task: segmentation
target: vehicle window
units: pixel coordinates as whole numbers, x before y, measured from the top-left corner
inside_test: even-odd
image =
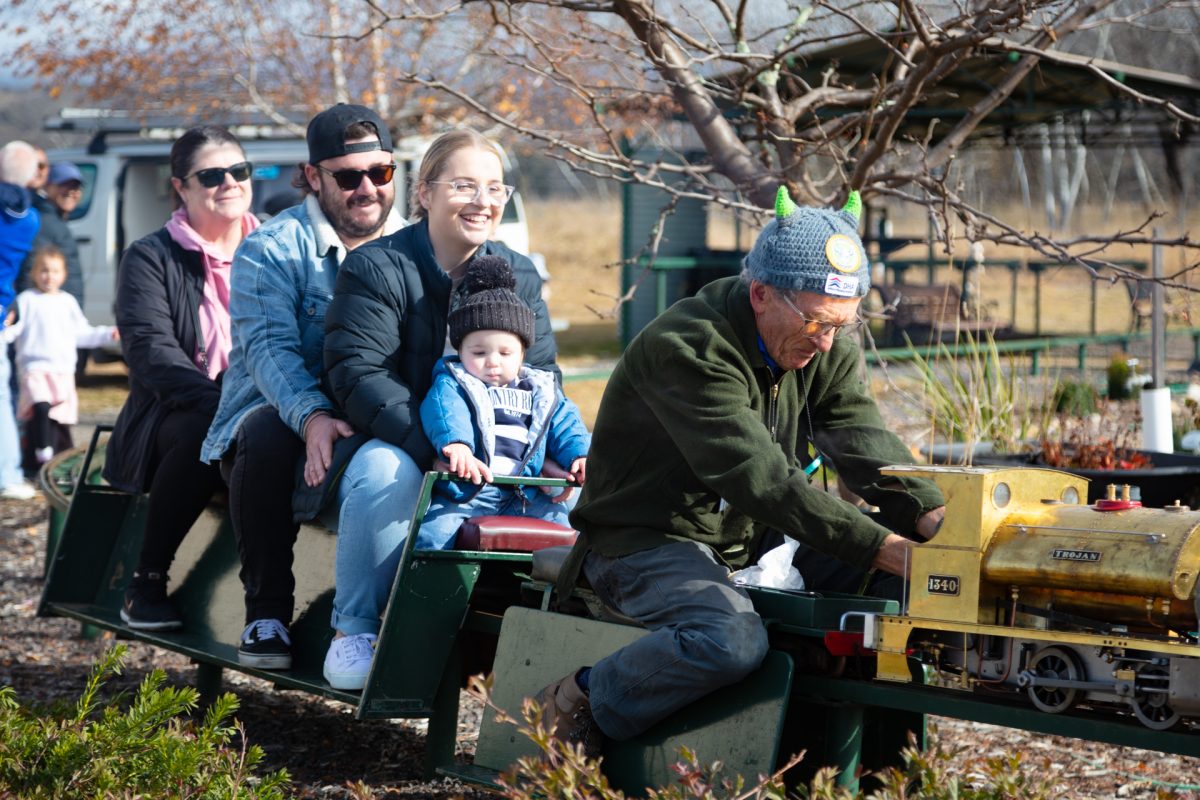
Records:
[[[517,203],[509,201],[505,206],[502,215],[501,224],[512,223],[518,223],[520,220],[517,210]]]
[[[296,170],[296,164],[256,163],[253,175],[253,195],[252,212],[262,219],[268,218],[291,206],[298,204],[302,199],[301,193],[291,186],[291,182]]]
[[[70,220],[80,219],[86,215],[95,192],[97,168],[96,164],[75,162],[83,177],[82,196],[79,203],[69,216]]]

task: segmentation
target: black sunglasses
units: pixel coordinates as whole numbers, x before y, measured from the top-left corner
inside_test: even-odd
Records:
[[[253,165],[249,162],[242,162],[226,167],[216,167],[199,170],[181,180],[185,181],[194,176],[204,188],[213,188],[221,185],[224,181],[226,173],[230,174],[236,182],[242,182],[248,180],[253,172]]]
[[[393,163],[385,165],[375,166],[365,170],[358,170],[346,169],[333,171],[319,165],[314,165],[318,169],[332,176],[339,188],[345,191],[353,191],[360,186],[364,175],[376,186],[384,186],[392,181],[396,165]]]

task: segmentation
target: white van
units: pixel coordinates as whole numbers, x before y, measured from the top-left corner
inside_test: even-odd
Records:
[[[78,242],[85,292],[84,311],[91,324],[113,324],[117,270],[124,247],[163,226],[174,209],[170,190],[169,150],[180,129],[158,138],[124,137],[118,141],[111,131],[97,131],[88,147],[48,151],[50,162],[68,160],[76,164],[83,176],[83,198],[67,221]],[[253,212],[263,218],[300,201],[300,194],[290,185],[298,164],[307,159],[307,145],[302,139],[253,139],[234,127],[253,166]],[[396,208],[407,217],[408,192],[430,138],[410,138],[396,142]],[[506,207],[496,237],[518,252],[529,253],[529,235],[521,196],[515,193]],[[119,345],[113,346],[112,354],[120,354]],[[64,127],[49,122],[47,127]]]

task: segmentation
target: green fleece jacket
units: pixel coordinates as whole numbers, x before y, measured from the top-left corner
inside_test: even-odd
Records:
[[[583,534],[570,561],[578,563],[589,548],[605,556],[618,556],[684,539],[707,543],[731,568],[746,566],[762,532],[769,526],[852,565],[868,566],[889,531],[846,502],[812,485],[804,472],[811,434],[846,486],[879,508],[897,532],[912,533],[918,516],[944,503],[940,490],[926,480],[879,475],[881,466],[913,463],[910,451],[885,427],[874,401],[866,394],[858,372],[860,349],[850,338],[837,338],[830,353],[820,354],[801,371],[788,371],[776,380],[761,353],[747,287],[736,277],[707,284],[695,297],[682,300],[655,319],[628,346],[605,389],[594,431],[586,484],[570,522]]]

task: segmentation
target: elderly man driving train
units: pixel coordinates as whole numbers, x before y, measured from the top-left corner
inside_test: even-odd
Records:
[[[581,743],[590,755],[597,755],[604,737],[626,740],[715,689],[739,681],[758,667],[768,651],[766,631],[746,592],[729,580],[729,570],[751,565],[781,531],[802,543],[796,562],[810,589],[887,592],[868,569],[885,578],[905,572],[912,537],[927,539],[936,533],[944,513],[942,494],[929,481],[880,475],[881,466],[912,462],[910,451],[885,426],[859,375],[860,349],[849,332],[860,326],[859,306],[869,287],[869,264],[857,231],[860,203],[856,192],[842,211],[797,207],[781,187],[775,213],[746,258],[742,275],[715,281],[660,315],[629,345],[607,385],[598,413],[589,460],[589,479],[570,521],[581,533],[560,577],[559,592],[569,592],[581,572],[606,604],[651,630],[649,635],[543,689],[539,697],[562,740]],[[888,527],[809,482],[822,459],[835,465],[839,481],[877,507]]]

